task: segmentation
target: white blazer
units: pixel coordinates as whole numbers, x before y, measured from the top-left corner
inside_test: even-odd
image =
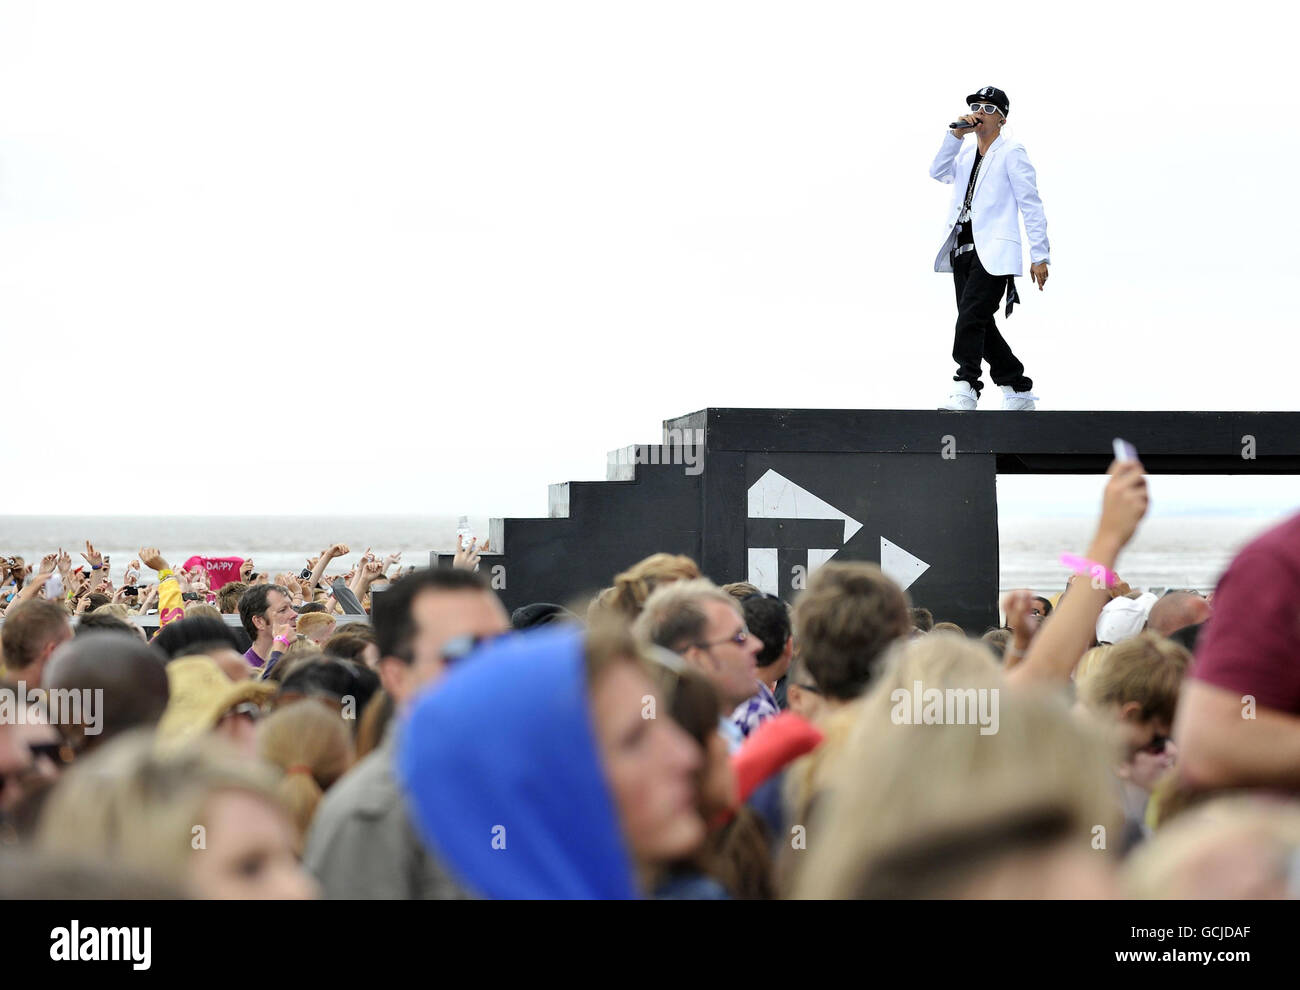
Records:
[[[1023,145],[999,135],[991,144],[981,164],[972,199],[971,216],[976,254],[985,269],[991,275],[1024,275],[1018,214],[1023,214],[1033,264],[1050,262],[1044,211],[1036,187],[1036,173],[1029,161]],[[975,140],[965,142],[948,131],[930,169],[931,178],[953,185],[953,194],[948,213],[945,240],[933,266],[936,272],[952,272],[950,253],[954,245],[955,227],[963,206],[975,154]]]

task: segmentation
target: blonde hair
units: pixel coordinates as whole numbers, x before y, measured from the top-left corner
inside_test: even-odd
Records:
[[[613,586],[615,590],[608,604],[630,620],[635,618],[641,611],[651,594],[660,586],[670,582],[700,578],[701,573],[696,562],[687,556],[658,553],[645,558],[615,577]]]
[[[1134,701],[1141,706],[1140,718],[1145,721],[1158,717],[1172,724],[1183,677],[1192,657],[1184,647],[1154,632],[1145,631],[1137,635],[1114,644],[1078,685],[1079,698],[1091,709],[1100,709],[1112,704],[1124,705]]]
[[[299,634],[310,637],[314,633],[328,626],[337,625],[334,617],[328,613],[320,612],[311,612],[300,616],[296,627]]]
[[[222,618],[222,614],[219,609],[204,602],[191,602],[186,605],[184,612],[185,618],[204,617],[213,618],[225,622]]]
[[[285,649],[279,663],[294,664],[306,660],[322,658],[325,654],[322,648],[306,637],[300,635]]]
[[[108,603],[90,611],[96,614],[101,614],[110,615],[128,622],[131,621],[129,609],[123,604],[119,603]]]
[[[1094,647],[1086,651],[1075,666],[1073,676],[1077,690],[1104,662],[1105,658],[1112,647],[1108,644]]]
[[[817,795],[827,788],[837,759],[845,750],[855,729],[864,718],[878,719],[880,714],[863,716],[863,708],[869,703],[885,710],[886,717],[892,707],[891,694],[901,686],[911,690],[916,679],[932,687],[975,686],[997,686],[1000,682],[1000,671],[988,649],[963,637],[941,636],[921,636],[914,640],[900,641],[888,649],[882,659],[880,679],[871,691],[848,704],[831,716],[821,725],[825,738],[818,748],[792,766],[787,774],[787,803],[800,817],[807,818]]]
[[[846,703],[818,721],[817,726],[824,738],[810,753],[794,762],[787,768],[782,786],[786,807],[790,809],[792,822],[806,822],[820,793],[827,787],[829,772],[843,752],[859,718],[863,699],[859,698]]]
[[[157,750],[151,730],[138,730],[123,734],[74,764],[54,788],[38,821],[35,846],[43,852],[135,868],[182,885],[188,882],[195,825],[204,821],[210,801],[221,792],[236,790],[260,797],[283,812],[275,793],[273,775],[260,764],[251,764],[219,740],[204,737],[176,750]]]
[[[356,735],[356,760],[360,760],[381,745],[385,734],[395,714],[395,708],[391,696],[380,687],[367,704],[359,720]]]
[[[891,649],[881,680],[856,707],[857,718],[841,751],[828,768],[808,832],[816,831],[793,887],[797,896],[813,898],[939,896],[958,889],[997,855],[1026,843],[1073,839],[1086,844],[1095,825],[1118,825],[1119,818],[1104,746],[1089,729],[1073,721],[1057,699],[1003,688],[999,668],[984,646],[957,637],[927,636]],[[926,689],[992,691],[999,707],[996,732],[984,735],[976,724],[916,724],[896,720],[899,690],[913,691],[919,680]]]
[[[758,587],[751,583],[746,581],[740,582],[732,582],[721,586],[723,591],[735,598],[742,601],[746,598],[756,595],[761,595],[764,593]]]
[[[1212,799],[1187,812],[1157,832],[1152,839],[1138,847],[1125,861],[1122,880],[1129,896],[1138,899],[1256,899],[1295,895],[1287,890],[1291,865],[1300,850],[1300,804],[1257,795],[1235,795]],[[1256,863],[1246,863],[1243,856],[1258,856]]]
[[[612,586],[601,590],[592,598],[587,607],[586,618],[589,623],[597,620],[606,613],[612,611],[614,599],[619,589]]]
[[[258,725],[257,746],[259,756],[284,772],[276,790],[298,829],[299,851],[324,792],[352,765],[354,754],[351,734],[340,715],[314,699],[304,699],[279,709]]]

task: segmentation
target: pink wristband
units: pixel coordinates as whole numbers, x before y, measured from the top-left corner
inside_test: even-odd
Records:
[[[278,636],[274,637],[274,642],[281,643],[287,647],[290,645],[290,641],[283,635]]]
[[[1110,588],[1116,585],[1119,580],[1117,575],[1103,565],[1091,560],[1067,553],[1061,555],[1060,562],[1076,573],[1103,577],[1105,581],[1105,587]]]

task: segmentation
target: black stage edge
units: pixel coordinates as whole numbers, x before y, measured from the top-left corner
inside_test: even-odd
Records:
[[[610,584],[614,574],[654,551],[689,554],[718,584],[746,579],[787,599],[801,589],[809,572],[827,560],[876,562],[908,590],[913,602],[976,633],[997,623],[998,563],[997,474],[1103,473],[1111,463],[1114,437],[1132,442],[1149,474],[1300,474],[1300,412],[1267,412],[806,410],[710,408],[665,421],[661,444],[633,446],[610,454],[606,481],[551,485],[549,518],[492,520],[491,552],[480,565],[510,609],[535,601],[571,603]],[[447,566],[452,555],[434,552],[431,564]]]
[[[886,972],[915,986],[934,986],[936,977],[959,973],[976,982],[1022,983],[1096,974],[1129,973],[1148,981],[1184,980],[1190,970],[1211,974],[1217,985],[1294,968],[1294,906],[1290,902],[966,901],[831,902],[495,902],[160,902],[10,901],[6,911],[5,974],[12,981],[29,974],[60,987],[70,980],[107,978],[112,986],[141,980],[193,982],[194,973],[226,967],[238,979],[292,970],[295,976],[360,977],[373,982],[385,969],[433,978],[450,972],[457,949],[473,946],[471,967],[498,982],[509,973],[532,977],[563,947],[575,972],[621,973],[630,967],[667,974],[683,961],[681,945],[670,948],[654,935],[664,925],[704,932],[689,949],[690,967],[703,973],[732,973],[747,951],[766,976],[808,976],[809,955],[779,942],[772,948],[752,944],[755,930],[765,925],[815,925],[817,951],[861,972]],[[73,920],[83,938],[87,929],[137,929],[135,945],[143,948],[145,927],[149,929],[148,969],[124,959],[55,959],[68,948]]]

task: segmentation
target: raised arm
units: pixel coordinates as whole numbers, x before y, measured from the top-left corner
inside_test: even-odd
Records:
[[[1042,624],[1034,637],[1024,661],[1007,672],[1006,679],[1009,684],[1065,684],[1074,667],[1093,641],[1097,619],[1111,596],[1104,583],[1088,574],[1075,580],[1052,613]],[[1138,461],[1116,462],[1109,469],[1110,478],[1104,493],[1102,515],[1087,553],[1090,560],[1113,572],[1118,555],[1131,539],[1148,508],[1148,496],[1142,466]]]
[[[158,576],[157,591],[159,606],[159,623],[160,627],[170,622],[184,617],[184,612],[181,587],[176,576],[157,548],[147,547],[140,550],[138,557],[145,565],[156,571]]]
[[[953,164],[965,136],[975,130],[977,119],[971,114],[967,114],[957,119],[971,123],[970,126],[951,129],[945,134],[944,140],[930,168],[930,177],[949,185],[954,181],[955,173]]]
[[[951,184],[954,180],[954,161],[962,145],[962,139],[951,130],[946,133],[940,148],[931,165],[930,170],[930,177],[945,184]]]
[[[304,589],[304,599],[314,600],[314,592],[322,577],[328,564],[334,559],[347,555],[350,551],[346,544],[336,543],[322,551],[312,568],[307,584]]]

